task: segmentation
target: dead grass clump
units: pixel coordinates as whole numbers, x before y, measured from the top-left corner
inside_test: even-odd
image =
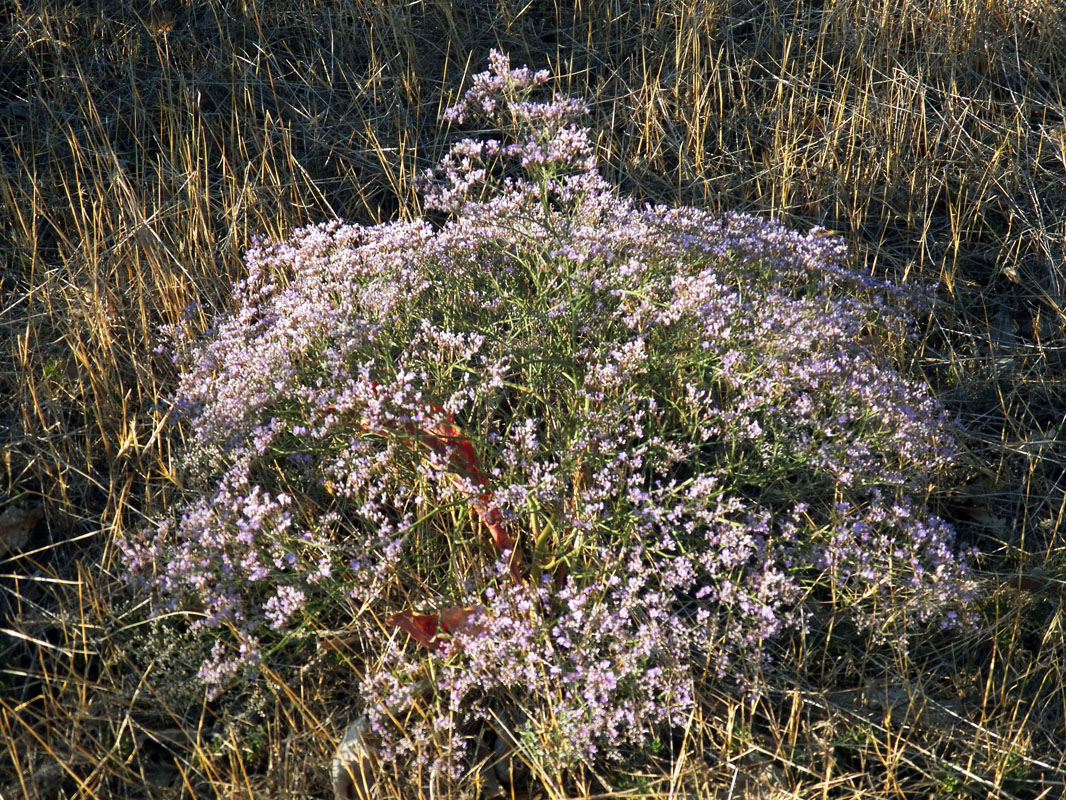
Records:
[[[563,77],[568,91],[590,98],[606,174],[648,200],[774,214],[797,226],[824,225],[848,237],[856,259],[878,274],[941,283],[943,302],[914,361],[966,425],[968,481],[942,503],[966,537],[987,553],[983,627],[967,640],[931,637],[894,661],[860,638],[836,651],[814,632],[778,659],[780,692],[756,704],[712,694],[658,774],[631,774],[626,785],[604,775],[568,789],[645,796],[911,797],[1058,797],[1064,792],[1066,517],[1066,299],[1063,294],[1066,230],[1066,9],[1059,0],[699,0],[563,3],[493,1],[394,3],[78,0],[11,0],[0,17],[0,510],[46,511],[0,561],[4,637],[0,644],[0,792],[5,797],[146,797],[320,796],[327,790],[324,762],[353,712],[346,705],[367,656],[345,630],[321,632],[322,650],[265,677],[252,695],[212,704],[181,678],[180,618],[147,625],[139,599],[122,585],[111,537],[166,511],[186,489],[176,463],[181,433],[166,424],[174,367],[155,351],[158,325],[185,321],[201,330],[222,307],[253,235],[280,237],[299,225],[336,216],[367,223],[421,212],[409,179],[435,161],[455,134],[438,129],[437,116],[492,45]]]

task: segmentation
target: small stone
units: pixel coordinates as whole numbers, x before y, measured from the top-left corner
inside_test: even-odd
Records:
[[[31,531],[44,515],[43,505],[30,510],[26,510],[15,507],[8,507],[0,516],[0,555],[21,549],[28,543]]]
[[[376,770],[378,758],[378,749],[369,730],[369,721],[364,715],[350,725],[336,751],[332,763],[332,777],[334,800],[372,800],[377,797],[376,786]]]

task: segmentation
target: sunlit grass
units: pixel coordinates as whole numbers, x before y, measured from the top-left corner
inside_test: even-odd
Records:
[[[360,608],[339,606],[316,659],[266,676],[250,694],[216,705],[174,677],[198,666],[178,618],[161,620],[150,638],[136,597],[123,591],[113,537],[163,515],[196,486],[178,467],[179,430],[166,424],[164,402],[176,384],[175,366],[155,351],[159,325],[180,323],[194,302],[194,330],[223,308],[253,235],[284,238],[294,227],[335,217],[370,223],[422,214],[410,178],[436,161],[459,131],[440,130],[436,119],[493,46],[562,77],[564,91],[589,98],[604,172],[629,192],[651,201],[772,214],[797,227],[826,226],[846,237],[857,265],[883,277],[942,282],[942,312],[931,322],[915,362],[966,426],[965,482],[936,502],[982,552],[987,596],[980,632],[921,641],[906,657],[855,644],[828,650],[821,630],[781,644],[777,693],[753,706],[740,697],[703,697],[682,742],[663,753],[661,774],[636,776],[615,791],[643,797],[743,795],[779,797],[1058,796],[1063,791],[1066,660],[1062,610],[1066,547],[1063,250],[1066,233],[1066,18],[1061,2],[767,2],[581,3],[472,2],[136,4],[14,0],[2,16],[0,225],[0,509],[45,510],[17,551],[0,553],[5,635],[0,644],[0,792],[6,797],[172,797],[323,796],[329,783],[324,764],[353,713],[347,705],[374,655],[344,625]],[[605,791],[592,775],[577,793]]]

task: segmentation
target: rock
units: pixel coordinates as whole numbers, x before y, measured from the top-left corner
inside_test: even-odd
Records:
[[[0,555],[23,548],[29,540],[31,531],[44,515],[43,505],[30,510],[26,510],[11,506],[6,509],[0,516]]]
[[[528,779],[530,771],[518,754],[517,730],[526,720],[526,714],[519,708],[507,708],[492,713],[491,729],[486,729],[479,741],[477,751],[481,766],[477,773],[479,796],[485,800],[509,796],[503,788]],[[348,727],[332,759],[331,772],[334,800],[377,800],[381,795],[378,779],[379,767],[379,743],[370,729],[368,719],[364,714]],[[424,691],[429,682],[423,681],[420,690]]]
[[[529,779],[529,769],[519,756],[518,728],[527,722],[527,716],[521,708],[510,705],[494,715],[492,726],[496,733],[496,738],[493,748],[493,770],[497,779],[510,786]]]
[[[373,800],[376,796],[376,776],[378,757],[378,749],[369,730],[369,721],[364,715],[351,724],[346,731],[334,755],[332,762],[332,780],[334,800]]]

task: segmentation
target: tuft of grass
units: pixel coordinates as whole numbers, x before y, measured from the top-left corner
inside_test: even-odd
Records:
[[[282,238],[295,227],[337,216],[368,223],[422,214],[409,179],[440,156],[457,133],[438,133],[437,117],[492,46],[564,78],[564,91],[589,98],[607,177],[648,201],[775,214],[793,226],[824,225],[847,238],[857,264],[878,276],[941,282],[946,303],[929,323],[916,362],[966,428],[966,481],[937,500],[965,539],[981,547],[987,600],[980,629],[965,640],[931,637],[900,657],[860,638],[831,650],[817,630],[779,645],[778,692],[753,705],[741,697],[702,696],[683,743],[663,757],[661,775],[638,775],[616,792],[634,796],[898,797],[902,796],[1057,797],[1066,771],[1066,637],[1063,632],[1066,541],[1063,243],[1066,238],[1066,11],[1059,0],[700,1],[559,4],[480,0],[465,3],[205,2],[150,5],[126,0],[11,0],[0,19],[0,510],[45,508],[19,550],[0,555],[0,742],[0,791],[6,798],[322,796],[328,789],[324,764],[345,724],[369,646],[343,627],[319,632],[320,655],[264,677],[255,692],[227,703],[209,702],[191,681],[195,660],[180,644],[181,619],[141,625],[137,599],[123,591],[113,538],[167,512],[189,491],[177,462],[182,443],[160,409],[177,382],[174,366],[154,353],[159,325],[183,322],[193,303],[195,327],[223,308],[253,234]]]

